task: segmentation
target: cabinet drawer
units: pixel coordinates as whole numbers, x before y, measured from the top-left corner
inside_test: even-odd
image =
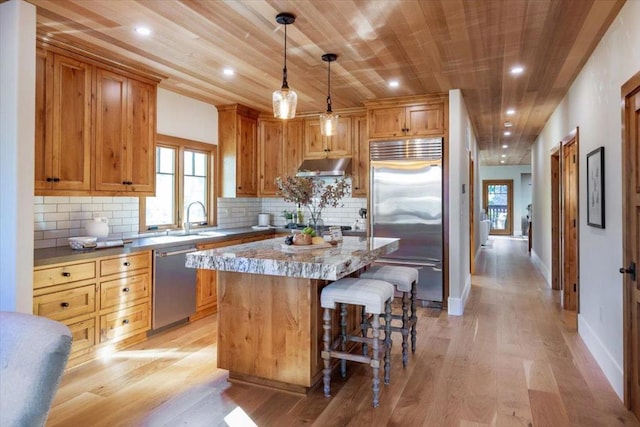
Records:
[[[149,252],[145,252],[138,254],[129,254],[115,258],[105,259],[100,261],[100,268],[101,276],[103,276],[130,271],[143,268],[149,268]]]
[[[135,275],[128,277],[102,282],[100,290],[101,297],[100,302],[100,308],[102,309],[118,305],[125,305],[138,299],[149,297],[150,282],[149,274],[145,274]]]
[[[72,337],[72,345],[70,357],[72,358],[93,348],[95,344],[95,318],[91,318],[86,320],[74,323],[68,324]]]
[[[100,343],[111,341],[118,341],[127,338],[136,334],[144,332],[150,329],[150,315],[149,302],[120,310],[100,316]]]
[[[34,270],[34,289],[49,286],[62,284],[89,279],[92,279],[96,277],[96,265],[95,261],[90,261],[92,262],[64,265]]]
[[[96,292],[96,284],[90,284],[85,286],[38,296],[34,297],[33,302],[33,312],[37,315],[60,321],[81,315],[91,313],[96,310],[95,298]]]

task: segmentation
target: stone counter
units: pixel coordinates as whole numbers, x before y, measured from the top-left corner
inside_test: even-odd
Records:
[[[232,272],[311,279],[329,280],[335,281],[367,266],[380,257],[397,250],[399,245],[399,239],[387,238],[373,238],[344,236],[343,242],[334,247],[313,249],[302,249],[294,253],[283,251],[282,246],[284,239],[280,237],[262,241],[191,253],[187,255],[186,267]]]

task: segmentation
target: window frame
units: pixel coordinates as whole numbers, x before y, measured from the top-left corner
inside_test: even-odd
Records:
[[[207,157],[207,201],[206,205],[207,211],[207,225],[201,227],[217,227],[217,175],[218,149],[217,145],[161,134],[157,134],[155,149],[162,147],[170,148],[176,150],[174,191],[175,195],[174,216],[176,223],[158,226],[157,230],[182,230],[184,226],[184,220],[186,215],[184,203],[184,150],[204,153]],[[139,218],[139,232],[142,233],[156,230],[149,230],[146,221],[146,197],[140,197]],[[154,174],[158,173],[154,164]],[[191,226],[196,229],[199,226]]]

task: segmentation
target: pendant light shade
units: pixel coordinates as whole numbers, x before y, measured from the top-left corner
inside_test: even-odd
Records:
[[[273,103],[274,117],[282,119],[289,119],[295,117],[297,102],[297,93],[288,87],[287,78],[286,53],[287,29],[287,25],[291,24],[295,22],[295,17],[292,13],[286,13],[281,13],[276,16],[276,22],[280,24],[284,25],[285,31],[284,56],[283,80],[281,89],[274,91],[272,99]]]
[[[321,134],[325,136],[331,136],[336,134],[337,130],[339,115],[333,113],[332,109],[330,91],[330,64],[337,59],[337,55],[332,53],[329,53],[322,55],[322,60],[328,63],[328,85],[327,108],[326,112],[320,115],[320,122]]]

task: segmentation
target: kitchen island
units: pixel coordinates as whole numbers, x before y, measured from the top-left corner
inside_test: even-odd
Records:
[[[322,344],[322,315],[319,303],[321,289],[332,281],[351,275],[356,275],[379,257],[398,250],[399,240],[386,238],[344,237],[343,242],[334,247],[314,249],[282,248],[284,237],[187,254],[186,267],[218,270],[218,319],[217,364],[219,368],[229,370],[229,381],[247,382],[304,394],[322,378],[322,364],[319,349]],[[350,315],[349,330],[358,330],[358,318]]]

